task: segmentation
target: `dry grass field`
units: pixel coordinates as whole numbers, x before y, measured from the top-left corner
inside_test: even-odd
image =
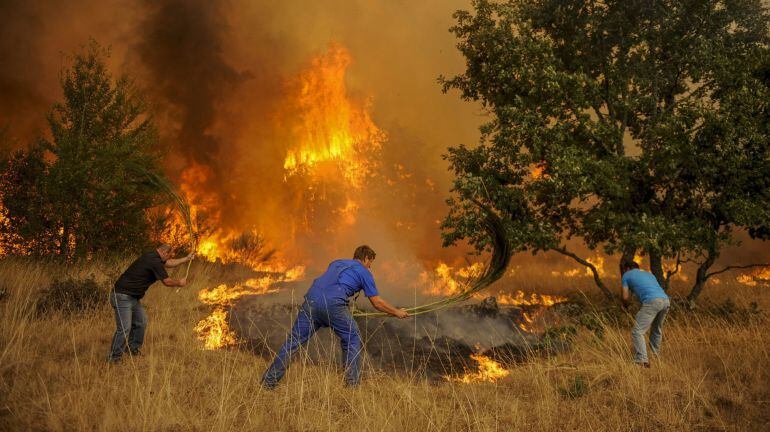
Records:
[[[604,327],[603,338],[580,326],[571,351],[546,358],[535,358],[511,368],[509,376],[496,382],[460,383],[430,383],[419,377],[399,376],[369,371],[359,389],[343,389],[340,373],[333,365],[311,366],[298,359],[277,391],[261,390],[259,380],[267,361],[242,350],[204,351],[192,328],[210,310],[196,299],[197,291],[217,281],[217,270],[198,266],[192,285],[177,291],[154,285],[144,302],[150,319],[143,355],[113,366],[104,362],[114,323],[106,292],[100,305],[87,314],[36,313],[36,303],[55,274],[92,274],[106,288],[124,263],[92,264],[84,268],[66,268],[56,264],[7,259],[0,262],[0,390],[0,431],[220,431],[243,430],[268,431],[555,431],[592,430],[609,431],[770,430],[770,350],[767,314],[751,312],[750,302],[757,302],[760,310],[769,311],[767,287],[724,283],[707,289],[703,299],[704,308],[697,312],[673,311],[665,329],[663,358],[653,362],[651,370],[635,367],[630,361],[629,322]]]

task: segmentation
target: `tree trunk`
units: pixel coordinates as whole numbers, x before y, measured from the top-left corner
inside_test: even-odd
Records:
[[[633,247],[626,247],[623,251],[620,262],[620,266],[619,270],[622,277],[622,267],[623,263],[629,261],[633,260],[634,257],[636,253],[636,249]]]
[[[708,271],[714,263],[718,255],[717,253],[710,251],[706,259],[698,268],[696,275],[696,279],[692,288],[687,298],[692,303],[694,303],[702,291],[708,278],[709,278]]]
[[[665,277],[663,270],[662,263],[662,258],[660,254],[656,252],[648,252],[649,259],[650,263],[649,266],[651,272],[655,277],[660,285],[662,287],[667,290],[668,288],[668,282]]]

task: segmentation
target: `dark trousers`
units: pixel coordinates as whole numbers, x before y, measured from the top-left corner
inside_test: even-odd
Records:
[[[116,330],[112,340],[111,349],[107,360],[114,361],[119,360],[127,348],[132,353],[136,353],[143,344],[144,337],[147,324],[147,316],[145,311],[139,300],[129,295],[125,294],[117,293],[113,290],[110,294],[110,303],[115,312]]]
[[[290,363],[292,355],[303,345],[307,342],[318,329],[329,326],[340,339],[345,369],[345,383],[349,386],[356,386],[360,380],[360,357],[362,344],[358,327],[346,304],[332,305],[320,305],[311,300],[306,300],[302,305],[288,337],[270,366],[262,377],[263,386],[273,389],[283,377]]]

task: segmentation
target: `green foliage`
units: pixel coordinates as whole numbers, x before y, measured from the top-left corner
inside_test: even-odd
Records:
[[[545,330],[540,343],[545,346],[549,347],[553,347],[571,343],[577,332],[575,327],[570,325],[565,326],[550,327]]]
[[[36,306],[37,312],[41,314],[53,312],[61,312],[65,314],[75,314],[90,311],[98,307],[107,303],[107,297],[109,289],[101,286],[92,276],[87,278],[79,279],[70,278],[53,281],[49,287],[41,293]]]
[[[68,258],[91,256],[98,253],[140,249],[147,240],[147,209],[159,204],[161,189],[143,173],[157,173],[157,132],[144,102],[127,76],[112,79],[104,63],[109,53],[93,42],[75,57],[60,76],[64,99],[55,104],[48,116],[51,139],[42,139],[25,150],[17,152],[5,158],[0,175],[2,189],[3,215],[7,222],[0,227],[4,248],[10,252],[40,254],[58,254]]]
[[[578,320],[580,325],[584,327],[595,334],[598,339],[603,339],[605,332],[605,323],[597,313],[585,313],[580,316]]]
[[[501,215],[511,247],[518,252],[556,251],[591,266],[566,248],[566,240],[579,238],[589,249],[628,255],[640,250],[650,255],[657,275],[663,274],[659,258],[691,257],[708,270],[721,247],[732,241],[732,232],[745,228],[758,237],[770,226],[770,142],[767,129],[770,98],[768,16],[758,0],[719,2],[701,0],[624,2],[517,0],[502,2],[479,0],[473,2],[474,12],[458,11],[453,32],[459,39],[458,48],[466,59],[466,72],[452,78],[441,78],[445,91],[458,89],[463,99],[480,103],[491,119],[481,128],[482,142],[472,149],[463,145],[449,149],[448,158],[456,176],[449,214],[443,224],[445,244],[466,239],[483,251],[489,242],[479,223],[483,217],[478,202]],[[610,296],[595,272],[596,283]]]

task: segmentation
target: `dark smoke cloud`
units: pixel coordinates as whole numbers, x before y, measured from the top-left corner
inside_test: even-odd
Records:
[[[178,119],[178,124],[173,126],[178,134],[170,137],[176,147],[181,150],[194,162],[213,168],[218,175],[218,162],[221,156],[222,145],[221,138],[211,131],[218,118],[218,110],[224,107],[228,97],[249,74],[234,70],[224,58],[224,37],[228,28],[224,10],[225,3],[217,0],[152,0],[143,2],[149,11],[141,24],[143,38],[136,48],[149,74],[147,86],[156,90]]]

